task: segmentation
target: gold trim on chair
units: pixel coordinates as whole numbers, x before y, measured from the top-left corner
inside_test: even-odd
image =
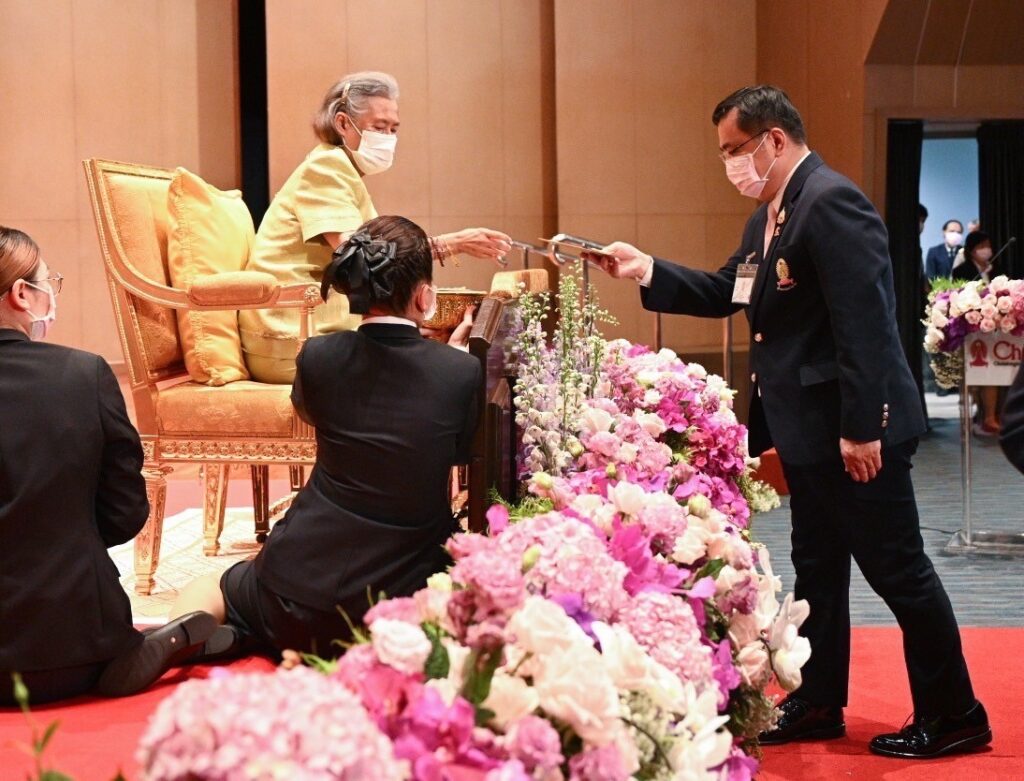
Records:
[[[151,506],[149,519],[135,541],[136,592],[150,594],[158,564],[166,493],[166,476],[176,462],[204,464],[204,552],[215,555],[221,530],[230,464],[251,465],[257,492],[266,492],[268,466],[278,464],[292,467],[292,484],[301,467],[315,462],[315,432],[290,409],[291,423],[279,427],[265,415],[285,415],[289,386],[266,386],[254,393],[252,381],[212,387],[191,382],[184,366],[174,310],[230,311],[253,308],[287,307],[301,310],[300,346],[310,332],[310,316],[320,301],[318,287],[308,284],[279,285],[269,275],[243,271],[197,279],[184,291],[167,283],[166,201],[173,170],[91,158],[83,162],[117,329],[127,366],[144,456],[143,473]],[[191,427],[181,410],[193,408],[216,418]],[[256,500],[257,532],[265,535],[268,507]],[[158,414],[160,409],[177,411],[169,433]],[[194,393],[203,403],[192,405],[188,397]],[[288,499],[274,503],[275,511],[285,505]]]

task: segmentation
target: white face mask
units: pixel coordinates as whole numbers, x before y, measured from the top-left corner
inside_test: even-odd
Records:
[[[360,144],[358,149],[349,149],[360,170],[367,175],[377,174],[388,170],[392,165],[397,144],[397,135],[371,130],[360,131],[353,121],[352,126],[360,137]]]
[[[724,161],[727,177],[737,188],[742,195],[754,198],[759,198],[768,180],[768,175],[778,158],[774,159],[762,177],[758,175],[754,161],[754,155],[766,141],[768,136],[767,132],[761,142],[753,152],[733,157],[727,157]]]
[[[962,243],[963,234],[956,231],[949,231],[945,233],[945,239],[947,246],[953,247],[958,246]]]
[[[34,341],[44,340],[47,335],[50,327],[56,319],[56,311],[57,309],[56,298],[53,292],[52,287],[44,288],[30,282],[26,281],[26,285],[38,291],[47,293],[49,298],[49,307],[47,313],[43,316],[38,316],[29,310],[29,313],[32,317],[29,334],[30,338]]]

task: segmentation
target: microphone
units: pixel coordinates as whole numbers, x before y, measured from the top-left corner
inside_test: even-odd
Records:
[[[993,256],[990,260],[990,266],[994,263],[997,258],[1009,247],[1016,242],[1016,237],[1010,237],[1004,245]]]

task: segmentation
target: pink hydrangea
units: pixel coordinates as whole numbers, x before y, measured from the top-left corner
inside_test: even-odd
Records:
[[[677,674],[681,680],[693,682],[699,690],[713,681],[711,650],[702,643],[702,633],[692,609],[686,600],[669,594],[652,591],[644,591],[635,596],[621,612],[620,619],[644,649],[657,661]]]
[[[302,666],[293,670],[186,681],[158,706],[141,740],[136,758],[150,781],[177,781],[184,778],[200,778],[206,781],[232,781],[239,778],[284,777],[323,781],[406,778],[403,766],[393,755],[392,744],[366,714],[355,695],[339,682]]]
[[[613,743],[599,748],[589,748],[571,758],[569,763],[570,775],[570,781],[629,781],[631,773],[619,751]]]
[[[507,736],[506,746],[510,756],[520,761],[528,772],[540,771],[544,773],[558,768],[564,760],[559,734],[547,720],[533,715],[529,715],[522,718],[511,727]]]

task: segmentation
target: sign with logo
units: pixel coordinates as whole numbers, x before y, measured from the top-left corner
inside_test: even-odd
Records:
[[[968,386],[1010,386],[1024,357],[1024,337],[1017,337],[999,333],[984,334],[979,332],[968,335],[964,345],[964,355],[966,379]]]

